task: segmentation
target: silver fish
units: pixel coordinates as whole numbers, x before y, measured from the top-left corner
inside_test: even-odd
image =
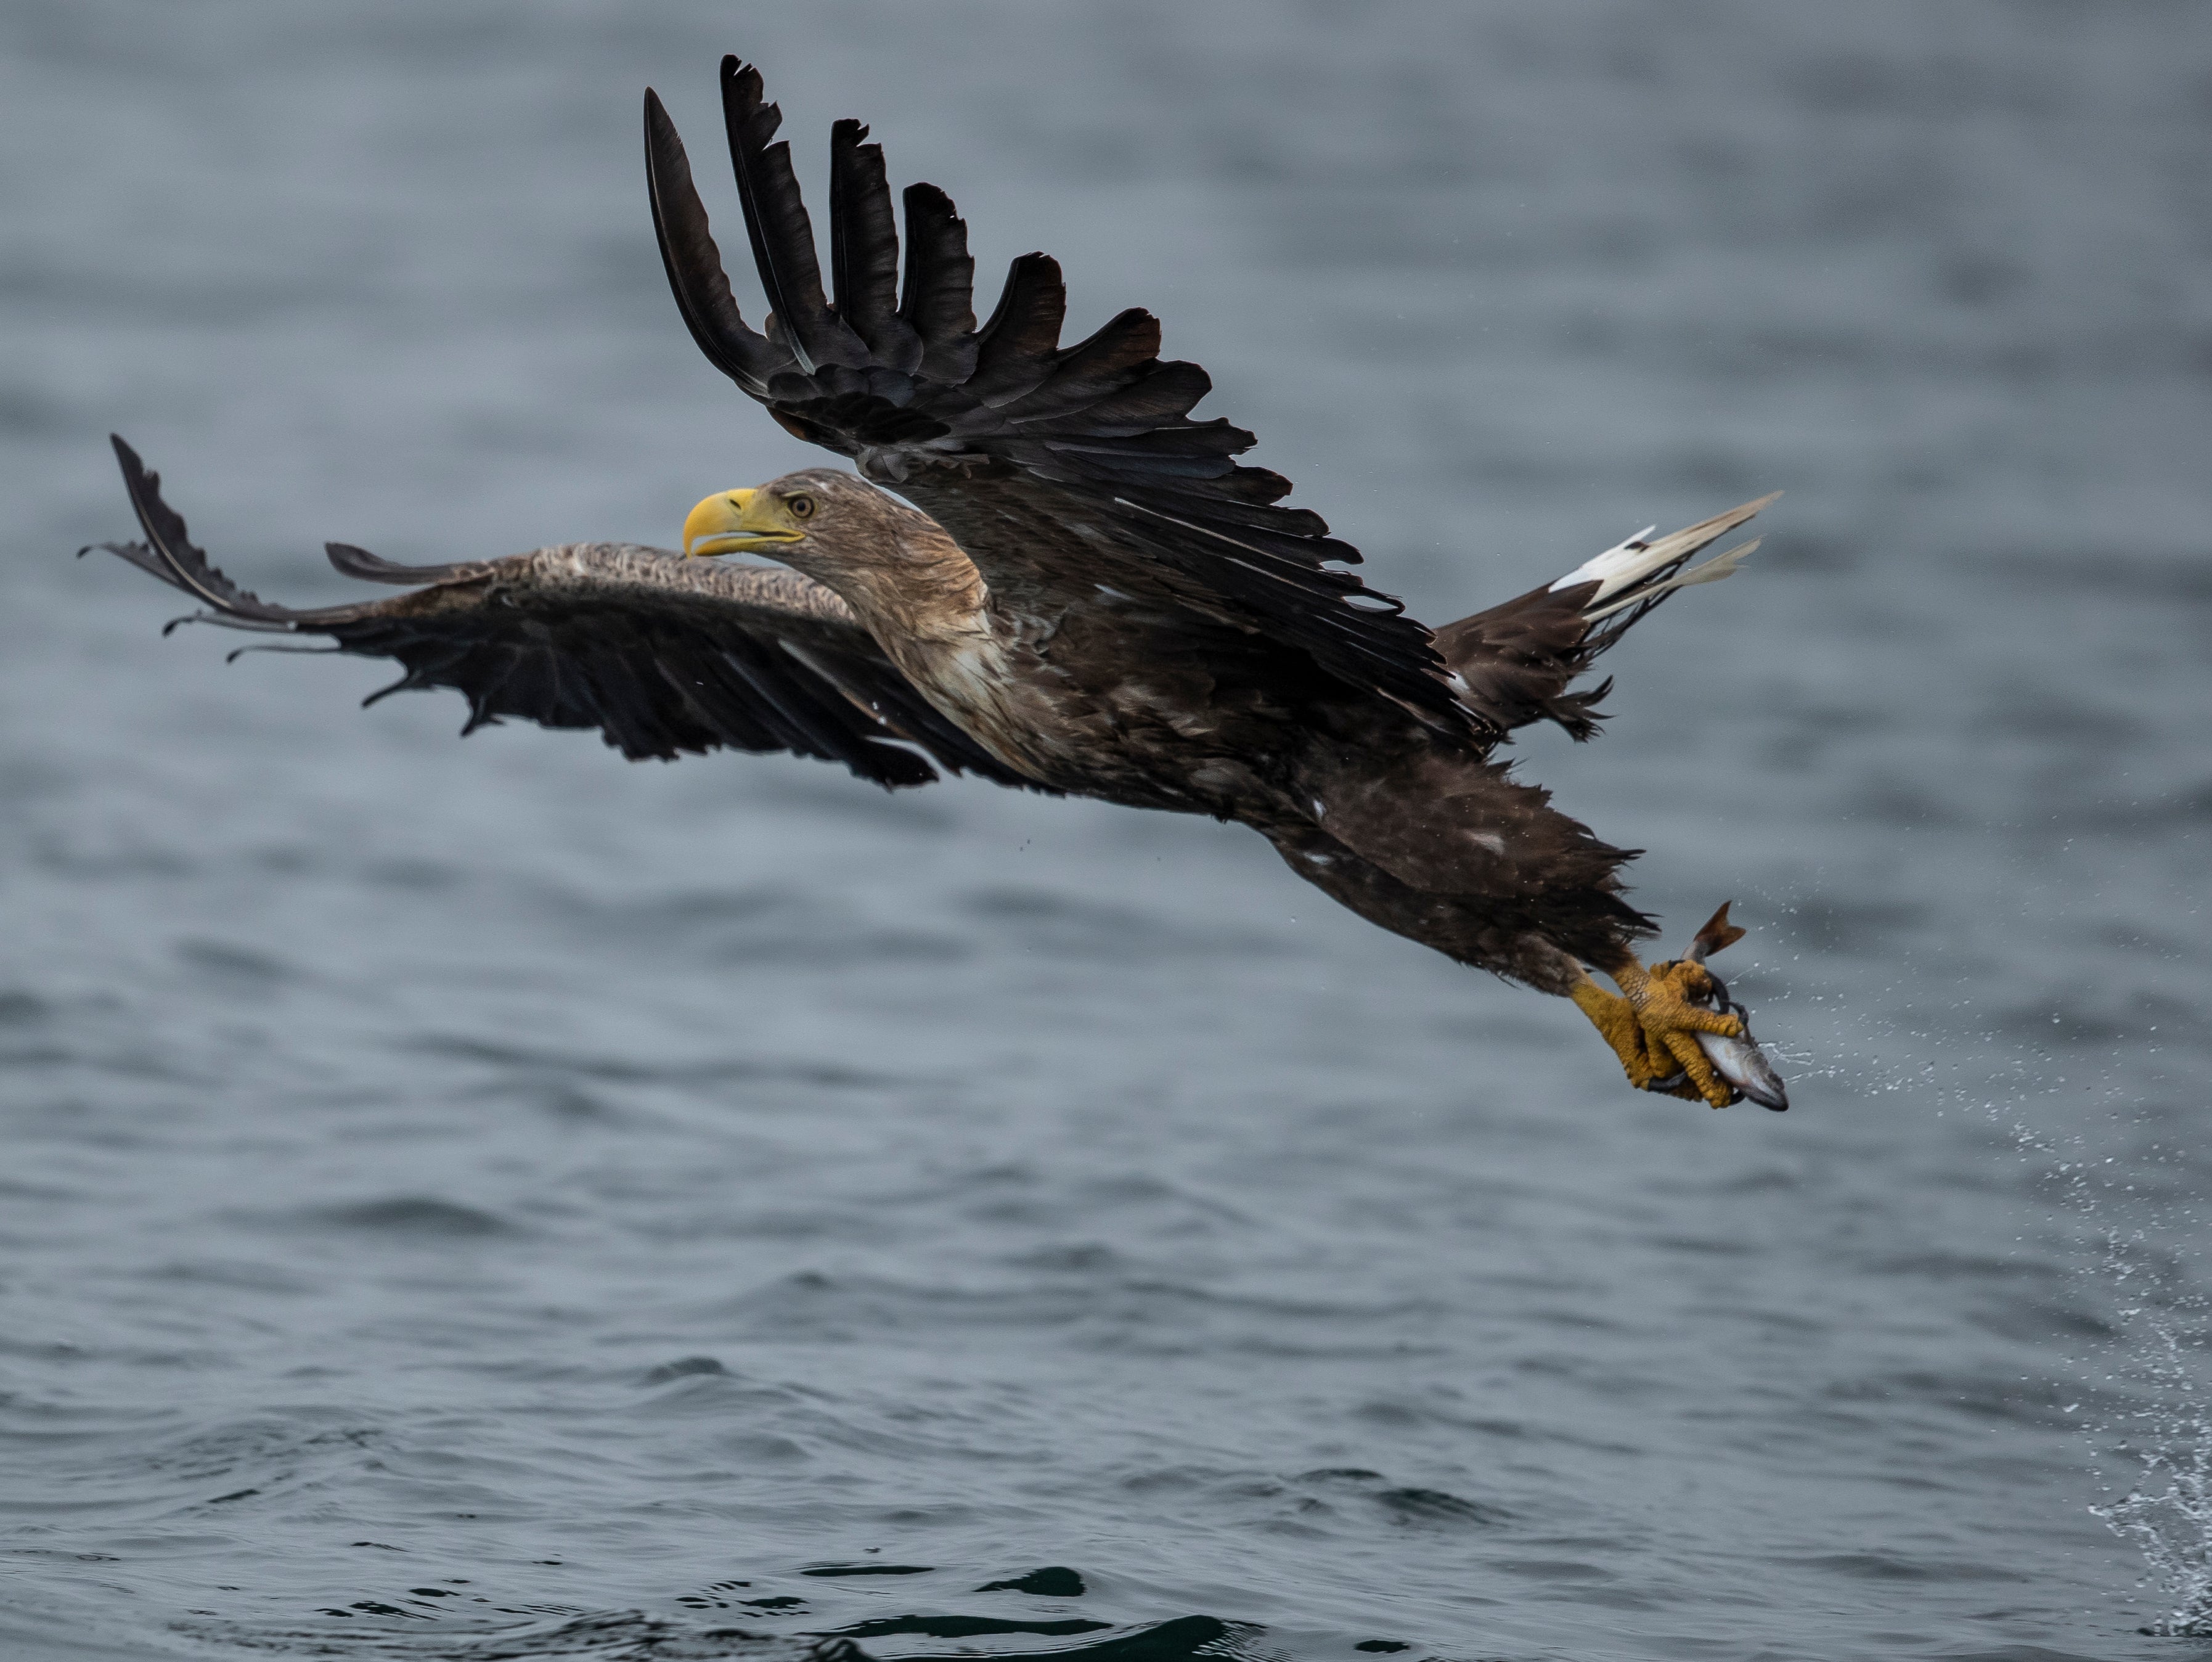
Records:
[[[1734,1015],[1745,1024],[1741,1037],[1730,1038],[1701,1032],[1695,1037],[1716,1072],[1749,1099],[1775,1111],[1785,1111],[1790,1106],[1784,1081],[1750,1032],[1747,1010],[1729,998],[1725,985],[1714,977],[1715,995],[1709,1008]]]
[[[1705,965],[1706,957],[1740,939],[1746,931],[1728,922],[1729,904],[1724,904],[1698,934],[1686,958],[1705,967],[1712,991],[1692,1000],[1704,1008],[1735,1016],[1744,1025],[1741,1036],[1730,1038],[1700,1032],[1695,1037],[1715,1071],[1746,1098],[1775,1111],[1786,1111],[1790,1105],[1783,1079],[1750,1032],[1748,1012],[1731,998],[1725,985]],[[1679,1073],[1672,1079],[1653,1082],[1657,1088],[1668,1088],[1685,1077]]]

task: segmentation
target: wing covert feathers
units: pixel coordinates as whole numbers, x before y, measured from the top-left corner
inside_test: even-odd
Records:
[[[864,476],[895,487],[939,520],[1008,603],[1049,608],[1091,600],[1100,585],[1174,606],[1304,653],[1326,675],[1385,694],[1452,732],[1471,728],[1427,630],[1342,567],[1360,558],[1313,513],[1275,506],[1291,486],[1279,475],[1233,460],[1255,442],[1248,430],[1189,415],[1211,383],[1198,365],[1159,359],[1159,324],[1146,311],[1126,310],[1085,341],[1060,345],[1067,291],[1058,264],[1040,253],[1015,259],[989,321],[975,327],[966,228],[944,192],[921,184],[906,190],[903,265],[879,149],[854,121],[832,131],[830,209],[830,293],[823,297],[812,229],[757,68],[726,58],[721,76],[726,131],[756,267],[774,314],[763,337],[741,325],[680,145],[656,99],[647,99],[647,157],[662,253],[680,308],[705,354],[793,433],[856,460]],[[903,271],[894,307],[891,272]]]
[[[452,687],[469,703],[466,732],[512,717],[555,728],[594,728],[632,760],[727,748],[758,752],[781,750],[842,763],[856,775],[889,788],[925,783],[939,776],[932,763],[1011,784],[1034,785],[985,752],[921,697],[836,594],[790,569],[694,559],[627,544],[567,544],[493,561],[405,567],[343,543],[326,545],[331,563],[343,575],[409,588],[380,600],[300,611],[268,603],[233,583],[189,540],[183,519],[161,499],[158,478],[118,437],[114,445],[146,541],[100,545],[205,604],[197,618],[264,632],[324,634],[343,653],[395,659],[404,673],[367,702],[401,691]]]

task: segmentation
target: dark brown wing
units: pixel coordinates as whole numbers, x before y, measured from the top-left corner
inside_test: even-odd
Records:
[[[900,252],[881,153],[857,122],[839,122],[832,137],[832,294],[825,295],[810,222],[757,70],[729,57],[720,71],[725,122],[755,263],[772,309],[761,332],[741,320],[676,131],[656,95],[645,95],[646,150],[656,229],[678,306],[705,355],[793,433],[857,460],[863,475],[896,487],[941,521],[1005,605],[1049,614],[1107,588],[1180,607],[1291,648],[1337,681],[1387,694],[1449,730],[1476,725],[1455,697],[1427,631],[1391,600],[1331,564],[1360,558],[1312,512],[1279,506],[1289,481],[1231,460],[1255,440],[1225,421],[1189,418],[1211,382],[1198,365],[1159,360],[1159,325],[1145,311],[1127,310],[1082,343],[1059,344],[1066,296],[1057,264],[1035,253],[1014,261],[995,313],[975,328],[965,228],[943,192],[926,185],[907,190],[904,295],[892,304]]]
[[[512,716],[552,728],[596,728],[629,758],[665,758],[723,747],[757,752],[780,751],[842,762],[857,776],[891,788],[937,779],[934,763],[1010,784],[1034,785],[994,758],[925,701],[835,594],[793,570],[699,560],[630,545],[572,544],[492,561],[418,568],[399,566],[346,545],[328,545],[332,564],[354,577],[417,587],[385,600],[301,611],[269,604],[230,582],[190,540],[184,521],[161,498],[158,479],[119,437],[113,441],[145,542],[100,545],[206,604],[204,619],[262,632],[328,636],[342,652],[395,659],[406,673],[366,703],[403,690],[453,687],[465,694],[471,710],[464,733]]]

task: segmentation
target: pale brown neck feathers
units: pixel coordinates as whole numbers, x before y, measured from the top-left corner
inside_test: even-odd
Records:
[[[975,566],[938,526],[919,514],[901,514],[884,526],[884,534],[869,555],[821,576],[848,601],[887,645],[895,638],[919,642],[947,641],[971,636],[986,626],[983,612],[988,590]]]

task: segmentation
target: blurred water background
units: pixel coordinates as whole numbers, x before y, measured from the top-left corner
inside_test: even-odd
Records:
[[[1501,0],[1501,3],[341,3],[76,2],[1,10],[0,705],[0,1652],[20,1659],[947,1656],[1835,1659],[2162,1658],[2204,1611],[2203,1185],[2212,531],[2212,15],[2187,2]],[[1310,504],[1368,552],[1371,579],[1439,623],[1548,577],[1622,537],[1786,487],[1746,577],[1685,597],[1618,652],[1611,729],[1587,749],[1534,735],[1525,764],[1607,838],[1650,850],[1634,874],[1675,947],[1724,898],[1753,931],[1724,967],[1795,1079],[1788,1117],[1635,1097],[1573,1008],[1466,972],[1336,911],[1239,830],[951,783],[891,798],[815,763],[726,757],[631,767],[586,736],[506,728],[459,742],[451,694],[354,709],[385,666],[221,655],[235,636],[155,634],[176,597],[79,545],[131,530],[104,435],[132,438],[220,562],[264,594],[334,600],[325,537],[416,562],[598,537],[668,544],[693,500],[811,461],[701,361],[665,292],[641,189],[637,100],[652,82],[708,156],[722,51],[762,61],[812,189],[836,116],[872,120],[894,174],[954,192],[986,274],[1034,246],[1066,262],[1079,326],[1146,303]]]

